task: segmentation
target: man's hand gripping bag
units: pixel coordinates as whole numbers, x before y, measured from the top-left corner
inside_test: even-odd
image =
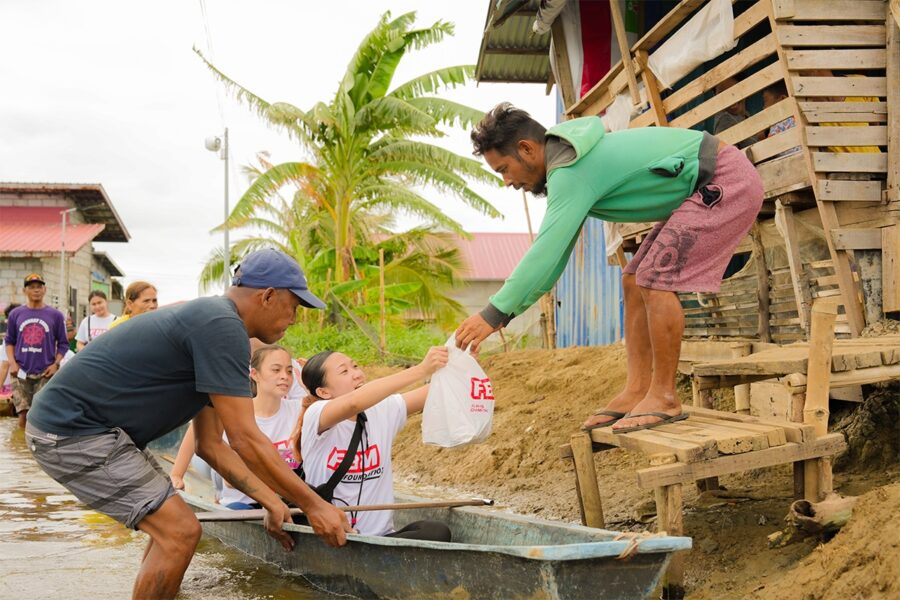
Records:
[[[452,447],[484,441],[490,435],[494,403],[494,398],[491,381],[471,354],[456,347],[455,337],[451,336],[446,345],[449,349],[449,364],[433,374],[423,413],[422,429],[423,443],[445,447]]]

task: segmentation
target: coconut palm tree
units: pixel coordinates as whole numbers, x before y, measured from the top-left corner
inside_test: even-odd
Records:
[[[448,217],[440,207],[424,196],[426,190],[453,197],[489,217],[501,216],[491,204],[468,186],[473,181],[499,185],[499,180],[481,167],[480,162],[433,144],[430,140],[446,135],[441,127],[470,127],[482,117],[484,112],[437,96],[438,91],[466,84],[474,74],[471,66],[448,66],[393,86],[395,71],[405,54],[439,42],[454,31],[452,24],[440,21],[426,28],[414,28],[415,12],[393,18],[386,12],[358,47],[333,98],[304,110],[287,103],[270,103],[241,86],[203,58],[210,70],[235,96],[296,141],[308,160],[271,165],[264,156],[260,169],[251,169],[252,182],[221,228],[253,230],[258,234],[234,245],[235,255],[274,241],[308,267],[330,265],[334,287],[354,279],[367,279],[368,275],[360,269],[359,258],[387,243],[395,250],[407,243],[404,251],[393,251],[385,273],[392,283],[408,283],[419,277],[415,304],[422,310],[434,311],[441,305],[448,306],[444,291],[457,280],[459,261],[448,246],[446,233],[465,235],[460,224]],[[405,234],[392,233],[393,217],[400,212],[421,218],[423,226]],[[203,273],[202,281],[214,282],[215,272],[222,273],[221,254],[212,256]],[[289,199],[279,193],[290,187]]]

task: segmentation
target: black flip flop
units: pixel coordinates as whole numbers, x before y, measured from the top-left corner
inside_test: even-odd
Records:
[[[603,409],[595,412],[590,416],[608,416],[613,417],[612,419],[601,423],[592,425],[587,427],[583,426],[581,428],[582,431],[589,431],[609,426],[617,422],[626,416],[627,413]]]
[[[637,426],[617,429],[613,429],[614,433],[619,434],[652,429],[658,426],[683,420],[688,418],[689,414],[685,413],[677,415],[669,415],[665,413],[657,412],[650,412],[646,413],[628,414],[629,418],[633,417],[652,416],[660,418],[661,420]]]

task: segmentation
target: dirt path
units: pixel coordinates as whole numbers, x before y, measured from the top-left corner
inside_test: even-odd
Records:
[[[482,362],[493,381],[496,399],[493,435],[485,444],[455,449],[429,447],[421,444],[421,416],[413,417],[394,445],[395,472],[400,480],[414,486],[434,486],[461,494],[493,497],[516,512],[572,521],[579,520],[571,465],[559,459],[558,447],[567,442],[590,412],[601,407],[625,382],[625,350],[621,344],[604,347],[570,348],[551,351],[532,350],[496,355]],[[786,466],[721,478],[722,484],[742,497],[724,500],[699,496],[694,487],[685,485],[685,532],[694,539],[694,549],[687,558],[686,583],[690,599],[743,599],[759,593],[759,598],[795,598],[820,596],[766,595],[765,590],[785,591],[795,569],[809,570],[804,559],[815,556],[815,540],[769,551],[766,536],[782,528],[782,520],[791,501],[792,485],[790,469]],[[652,494],[637,489],[634,471],[646,465],[640,456],[616,449],[595,455],[607,527],[619,530],[654,530]],[[835,473],[835,485],[839,492],[856,495],[900,479],[897,464],[871,473]],[[896,578],[900,556],[894,537],[892,573],[884,569],[886,563],[872,562],[878,580]],[[689,386],[679,389],[683,401],[690,398]],[[720,407],[726,408],[733,399],[719,398]],[[860,582],[847,579],[848,591]],[[878,527],[876,522],[858,528]],[[884,502],[897,499],[892,494]]]

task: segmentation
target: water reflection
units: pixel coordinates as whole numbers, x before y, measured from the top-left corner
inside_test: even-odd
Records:
[[[88,510],[63,488],[44,474],[33,460],[25,445],[24,436],[13,418],[0,418],[0,574],[0,599],[40,598],[44,600],[81,598],[102,599],[119,599],[128,597],[147,541],[144,534],[129,530],[105,516]],[[282,600],[322,600],[335,597],[311,590],[298,578],[284,575],[273,567],[204,537],[186,575],[179,600],[199,600],[213,597],[228,600],[271,599]]]

